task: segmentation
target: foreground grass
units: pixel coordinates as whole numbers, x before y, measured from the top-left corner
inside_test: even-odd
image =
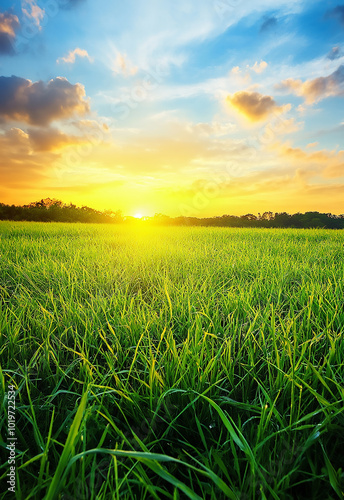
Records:
[[[344,431],[344,331],[343,287],[344,233],[338,231],[186,228],[145,228],[144,223],[131,228],[102,225],[19,223],[0,223],[0,396],[5,410],[7,385],[17,386],[17,475],[16,498],[107,499],[157,498],[246,499],[264,498],[285,499],[333,499],[343,497]],[[6,411],[1,414],[0,479],[5,486],[8,468]],[[12,496],[2,487],[0,499]]]

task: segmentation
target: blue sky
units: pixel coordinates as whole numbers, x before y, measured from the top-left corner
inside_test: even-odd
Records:
[[[101,208],[120,209],[129,214],[139,211],[148,215],[161,212],[171,215],[219,215],[226,213],[314,210],[343,213],[344,161],[344,4],[337,1],[299,1],[259,0],[250,5],[242,0],[134,0],[112,2],[88,0],[3,0],[0,9],[0,145],[3,153],[0,162],[0,202],[25,203],[48,196]]]

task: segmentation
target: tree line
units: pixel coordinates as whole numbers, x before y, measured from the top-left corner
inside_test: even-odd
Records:
[[[311,228],[344,229],[344,214],[336,215],[329,213],[320,213],[316,211],[301,213],[289,214],[285,212],[275,213],[271,212],[255,215],[250,213],[241,216],[227,215],[203,218],[181,216],[177,217],[170,217],[163,214],[156,214],[152,217],[146,217],[142,220],[138,220],[133,217],[125,217],[120,210],[116,211],[107,210],[101,211],[85,206],[78,207],[72,203],[66,204],[59,200],[47,198],[24,206],[8,205],[0,202],[0,220],[52,222],[75,222],[94,223],[149,224],[154,225],[187,226],[237,227],[294,228]]]
[[[96,210],[87,206],[78,207],[72,203],[66,204],[59,200],[55,199],[45,198],[27,205],[19,206],[0,203],[0,220],[27,221],[52,222],[77,222],[94,223],[121,222],[123,218],[120,211],[115,212],[110,210],[102,211]]]
[[[183,217],[171,218],[161,215],[156,216],[152,219],[157,219],[160,223],[174,225],[212,226],[213,227],[236,227],[267,228],[314,228],[337,229],[344,229],[344,214],[336,215],[329,213],[320,213],[316,211],[311,212],[290,214],[286,212],[276,213],[266,212],[261,215],[248,214],[240,216],[228,215],[217,216],[209,218]]]

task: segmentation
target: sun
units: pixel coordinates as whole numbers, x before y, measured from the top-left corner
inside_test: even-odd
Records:
[[[144,216],[143,215],[142,213],[136,213],[134,216],[134,218],[139,219],[140,219]]]

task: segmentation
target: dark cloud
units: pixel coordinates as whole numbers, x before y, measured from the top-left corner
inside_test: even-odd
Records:
[[[264,32],[269,30],[272,28],[276,27],[278,22],[277,23],[277,18],[273,16],[270,17],[265,19],[262,24],[260,30],[260,32]]]
[[[1,33],[0,31],[0,54],[3,55],[12,55],[15,53],[13,47],[11,40],[11,39],[7,33]]]
[[[13,55],[15,52],[13,48],[16,34],[16,30],[20,27],[18,17],[14,15],[9,12],[0,12],[0,55]]]
[[[66,78],[60,77],[51,80],[47,83],[40,81],[34,83],[29,80],[14,76],[9,77],[0,77],[0,118],[5,121],[12,120],[24,122],[34,125],[46,125],[56,120],[72,117],[76,114],[83,115],[89,111],[89,104],[85,97],[85,91],[83,86],[78,83],[74,85],[69,82]]]
[[[335,46],[337,47],[333,47],[329,53],[328,53],[326,57],[331,60],[334,60],[339,58],[343,55],[342,54],[341,50],[339,46]]]
[[[327,12],[326,17],[336,18],[344,27],[344,5],[339,5],[334,8],[328,11]]]

